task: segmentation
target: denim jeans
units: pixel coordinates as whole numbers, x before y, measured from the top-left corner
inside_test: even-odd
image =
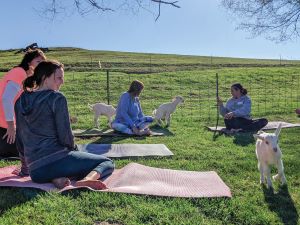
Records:
[[[134,122],[135,127],[139,129],[140,130],[142,130],[146,128],[153,122],[153,118],[150,116],[145,116]],[[131,128],[127,125],[122,123],[114,122],[112,124],[112,128],[117,131],[122,133],[129,134],[133,134],[133,132]]]
[[[81,179],[85,176],[92,171],[95,171],[101,174],[101,178],[109,175],[113,172],[114,168],[114,164],[112,160],[103,156],[89,153],[85,152],[75,151],[71,151],[65,158],[61,159],[56,162],[51,163],[40,168],[30,171],[30,175],[33,181],[37,183],[44,183],[51,182],[54,178],[66,177],[70,178]]]

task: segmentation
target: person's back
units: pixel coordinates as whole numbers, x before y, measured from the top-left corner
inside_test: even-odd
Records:
[[[42,166],[65,157],[69,151],[73,149],[74,145],[73,136],[71,129],[70,124],[65,122],[69,116],[65,97],[59,92],[51,90],[42,90],[44,91],[24,92],[16,103],[15,108],[17,124],[19,125],[20,129],[16,130],[18,138],[22,143],[25,150],[25,159],[30,170],[36,169]]]
[[[35,182],[40,183],[52,182],[57,188],[62,188],[70,184],[70,178],[80,179],[74,184],[77,186],[86,186],[96,189],[103,189],[108,187],[98,179],[110,175],[114,169],[114,163],[106,157],[85,152],[76,151],[74,144],[73,135],[70,126],[70,121],[66,99],[62,94],[58,92],[61,86],[64,82],[64,73],[63,64],[56,61],[47,60],[39,64],[34,71],[33,75],[25,79],[23,83],[23,88],[24,92],[15,105],[17,129],[17,145],[20,153],[22,165],[21,171],[14,171],[14,174],[22,176],[29,174],[25,171],[28,165],[30,178]]]

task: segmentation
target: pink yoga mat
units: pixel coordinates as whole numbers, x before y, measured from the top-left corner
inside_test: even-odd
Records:
[[[206,197],[231,197],[231,193],[229,188],[221,179],[216,172],[212,171],[207,172],[185,171],[165,169],[155,168],[142,165],[135,163],[130,163],[121,169],[115,170],[113,174],[104,181],[108,188],[108,189],[100,191],[104,192],[116,192],[137,194],[161,196],[195,198]],[[0,168],[0,186],[27,187],[38,188],[46,191],[55,190],[57,191],[53,185],[49,183],[45,184],[37,184],[32,182],[29,177],[21,178],[12,174],[15,167],[11,165],[10,167]],[[71,189],[75,189],[77,188],[71,185],[59,191],[66,191]]]

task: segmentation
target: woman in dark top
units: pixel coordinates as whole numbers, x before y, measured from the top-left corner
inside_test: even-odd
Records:
[[[36,68],[33,75],[25,80],[23,84],[24,91],[15,105],[17,129],[17,145],[21,158],[24,158],[22,168],[22,173],[26,174],[26,167],[33,181],[38,183],[53,182],[56,187],[62,188],[70,184],[69,177],[75,177],[80,180],[76,182],[76,186],[87,186],[96,189],[105,189],[106,187],[99,179],[104,176],[110,175],[114,169],[114,163],[108,158],[98,155],[76,151],[73,134],[71,129],[67,103],[66,99],[63,94],[58,91],[64,82],[64,74],[63,65],[55,61],[43,61]]]

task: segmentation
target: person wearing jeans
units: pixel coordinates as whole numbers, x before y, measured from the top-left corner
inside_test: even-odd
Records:
[[[19,175],[24,175],[29,174],[34,182],[40,183],[51,182],[58,188],[63,188],[70,184],[70,178],[74,178],[79,179],[74,186],[86,186],[95,189],[106,189],[105,184],[100,181],[101,178],[110,175],[114,169],[114,165],[113,161],[105,157],[85,152],[79,152],[76,147],[70,124],[70,120],[66,98],[59,90],[64,81],[64,74],[63,65],[56,61],[45,60],[38,65],[35,70],[33,76],[26,78],[23,84],[24,92],[17,101],[15,105],[17,132],[17,146],[20,153],[22,165]]]

